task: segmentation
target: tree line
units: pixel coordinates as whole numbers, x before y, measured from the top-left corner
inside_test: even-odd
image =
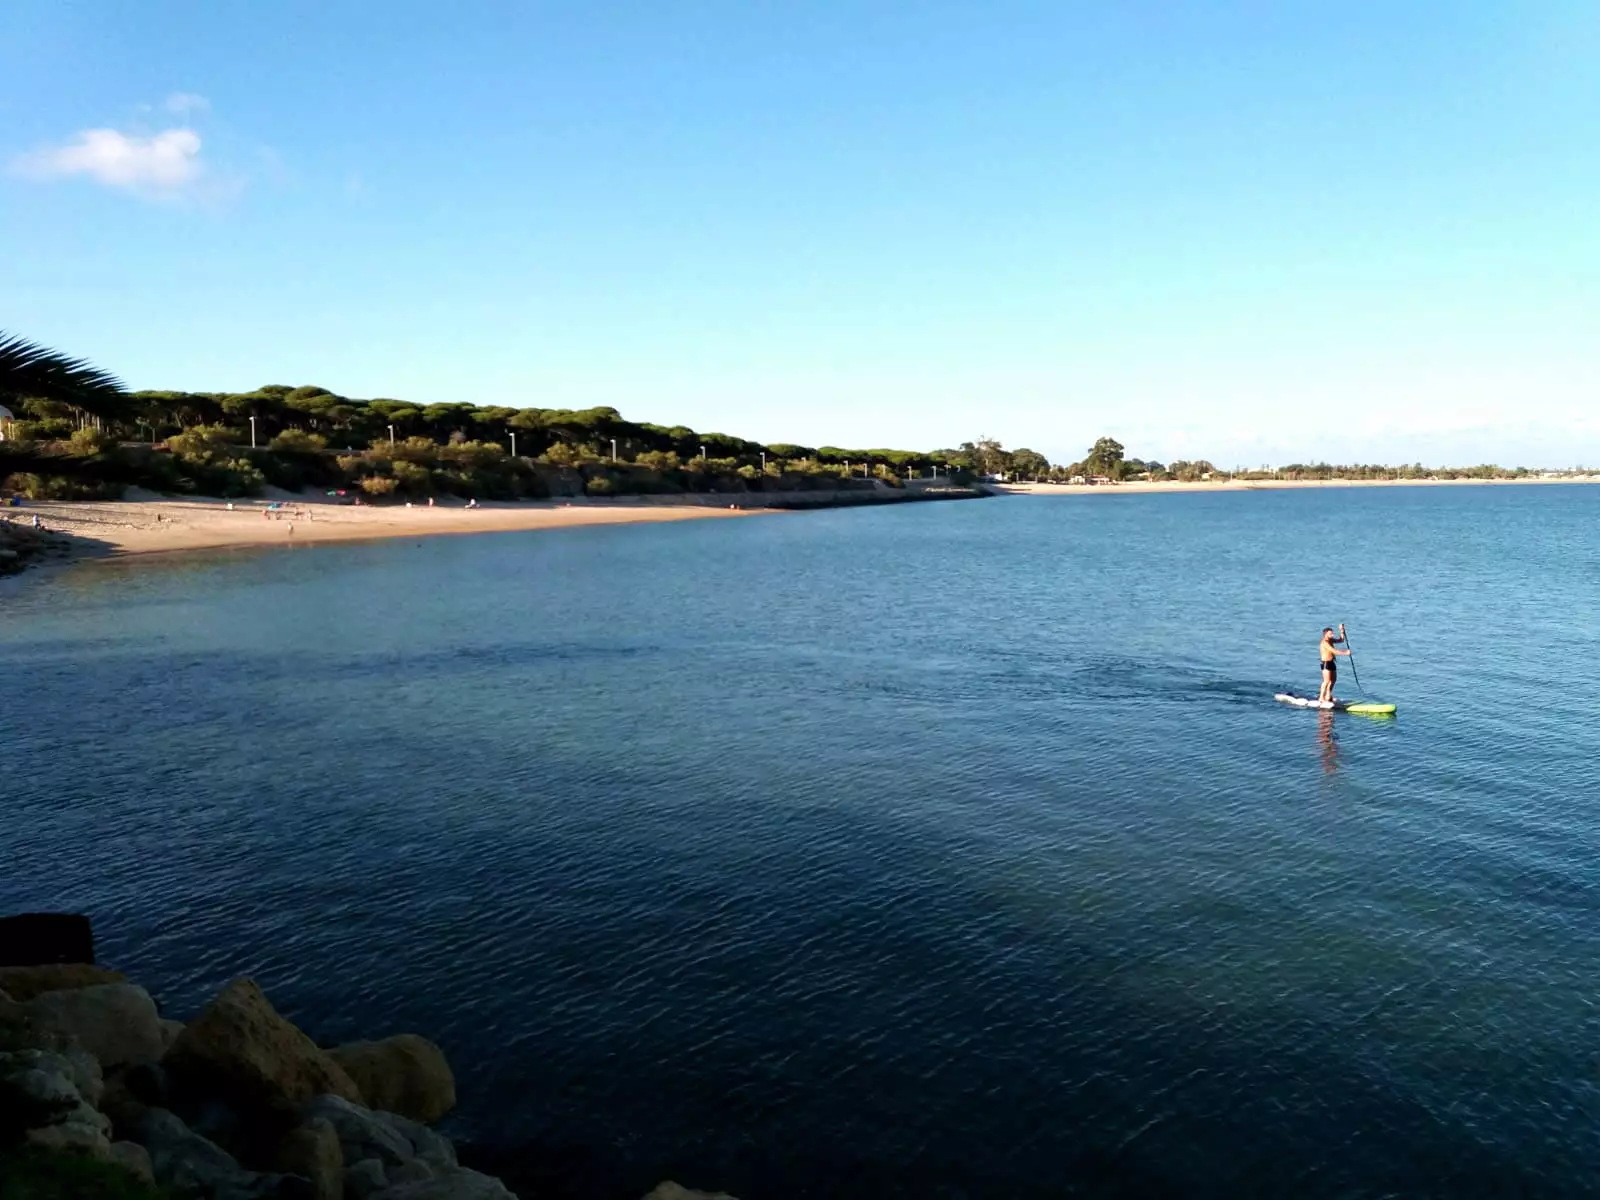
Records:
[[[1396,466],[1373,464],[1336,465],[1325,463],[1221,469],[1208,460],[1176,460],[1170,463],[1127,456],[1123,445],[1110,436],[1098,438],[1079,461],[1053,465],[1042,455],[1026,447],[1007,452],[998,441],[983,437],[960,448],[981,476],[1027,482],[1074,483],[1141,481],[1167,482],[1300,480],[1311,481],[1339,479],[1358,480],[1475,479],[1523,478],[1533,474],[1526,467],[1505,468],[1491,463],[1460,467],[1425,467],[1421,462]]]
[[[374,497],[418,497],[440,493],[507,499],[548,495],[555,474],[574,471],[588,494],[770,490],[901,485],[910,477],[938,476],[969,480],[975,464],[962,450],[920,451],[757,442],[727,434],[629,420],[611,406],[577,410],[351,398],[319,386],[267,385],[246,393],[130,391],[105,372],[16,338],[0,334],[0,401],[11,413],[0,448],[0,486],[31,496],[91,497],[118,494],[127,486],[227,496],[257,495],[264,486],[345,488]]]
[[[1490,478],[1527,475],[1523,468],[1294,464],[1279,468],[1220,470],[1207,460],[1156,461],[1131,457],[1114,437],[1101,437],[1075,462],[1060,464],[1029,448],[1008,449],[986,436],[950,449],[921,451],[758,442],[721,433],[628,420],[611,406],[577,410],[350,398],[319,386],[268,385],[243,393],[127,390],[114,376],[96,367],[0,331],[0,403],[11,415],[0,427],[0,490],[36,497],[84,498],[119,495],[126,486],[225,496],[255,495],[269,484],[291,490],[319,486],[377,497],[412,498],[440,493],[504,499],[545,496],[563,473],[591,495],[861,487],[933,475],[964,483],[973,476],[1063,483],[1138,480]]]

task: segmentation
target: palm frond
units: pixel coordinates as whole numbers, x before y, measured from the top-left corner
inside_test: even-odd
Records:
[[[30,342],[20,336],[0,330],[0,401],[33,398],[62,402],[96,416],[116,418],[125,411],[128,401],[127,389],[114,375],[80,359],[75,359]]]

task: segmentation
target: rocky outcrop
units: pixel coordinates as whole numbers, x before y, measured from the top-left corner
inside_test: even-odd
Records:
[[[155,1004],[145,989],[129,983],[111,983],[43,992],[27,1004],[28,1015],[38,1031],[66,1038],[94,1056],[103,1067],[160,1060],[166,1045]]]
[[[220,1097],[244,1109],[289,1114],[318,1095],[331,1094],[359,1104],[363,1095],[349,1076],[322,1048],[275,1011],[253,979],[239,979],[230,984],[198,1017],[184,1028],[165,1055],[164,1064],[175,1081]]]
[[[103,984],[127,983],[126,977],[119,972],[91,964],[67,963],[26,966],[0,967],[0,990],[16,1002],[27,1002],[46,992],[67,990]]]
[[[275,1011],[252,980],[236,980],[188,1025],[160,1019],[150,995],[113,972],[81,965],[29,967],[8,977],[28,1000],[19,1003],[0,989],[0,1145],[16,1142],[33,1147],[47,1164],[55,1153],[85,1155],[98,1162],[78,1165],[113,1177],[123,1171],[178,1200],[517,1200],[500,1180],[461,1165],[451,1141],[426,1125],[454,1106],[455,1080],[439,1046],[412,1034],[324,1050]],[[663,1182],[646,1200],[733,1200],[722,1193],[704,1193]]]
[[[366,1104],[372,1108],[401,1115],[426,1124],[439,1120],[456,1105],[455,1079],[441,1049],[432,1042],[415,1034],[403,1034],[376,1041],[363,1041],[340,1046],[328,1052],[357,1085]]]

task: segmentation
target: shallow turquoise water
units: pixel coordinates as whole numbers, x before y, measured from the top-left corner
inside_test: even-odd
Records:
[[[248,972],[322,1041],[414,1028],[444,1043],[463,1083],[452,1130],[549,1195],[635,1196],[664,1176],[766,1200],[781,1196],[1510,1193],[1582,1193],[1600,1176],[1600,692],[1590,678],[1600,615],[1600,488],[1478,487],[1001,500],[710,522],[324,547],[87,567],[0,591],[0,910],[64,906],[94,913],[105,959],[127,967],[184,1016],[233,974]],[[1314,688],[1318,630],[1347,621],[1366,691],[1401,705],[1393,722],[1274,705],[1274,690]]]

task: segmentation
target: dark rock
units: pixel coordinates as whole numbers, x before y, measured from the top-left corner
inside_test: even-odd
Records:
[[[143,988],[128,983],[112,983],[41,993],[26,1005],[35,1029],[68,1037],[94,1056],[107,1068],[134,1062],[157,1061],[162,1057],[164,1042],[155,1003]]]
[[[111,1145],[109,1154],[110,1160],[123,1167],[147,1184],[154,1184],[155,1180],[149,1154],[145,1148],[137,1143],[129,1141],[119,1141]]]
[[[346,1162],[357,1163],[367,1159],[377,1159],[389,1170],[418,1158],[439,1171],[457,1166],[456,1152],[449,1141],[425,1126],[394,1114],[374,1112],[333,1096],[320,1096],[302,1109],[302,1120],[324,1119],[333,1126],[339,1138]]]
[[[45,992],[58,991],[110,983],[126,983],[126,977],[119,972],[89,964],[66,963],[45,965],[0,967],[0,990],[16,1002],[26,1002]]]
[[[80,914],[33,913],[0,918],[0,967],[23,966],[52,963],[94,963],[93,927],[88,917]]]
[[[257,1173],[246,1170],[230,1154],[190,1128],[172,1112],[164,1109],[151,1109],[139,1127],[139,1140],[148,1152],[155,1181],[178,1196],[200,1200],[312,1200],[311,1184],[308,1179],[275,1173]]]
[[[359,1087],[366,1105],[377,1110],[395,1113],[427,1124],[436,1121],[456,1105],[456,1092],[453,1074],[441,1049],[431,1041],[414,1034],[403,1034],[380,1040],[351,1043],[334,1048],[329,1053]]]
[[[344,1193],[344,1161],[337,1134],[332,1125],[325,1120],[318,1119],[308,1122],[292,1131],[278,1148],[275,1166],[284,1173],[303,1177],[310,1181],[313,1200],[340,1200]]]
[[[47,1149],[82,1151],[101,1158],[109,1155],[111,1122],[86,1101],[78,1086],[79,1080],[90,1074],[89,1083],[97,1086],[100,1079],[92,1061],[80,1054],[74,1057],[51,1051],[31,1050],[0,1054],[0,1140],[21,1140]]]
[[[389,1186],[383,1162],[369,1158],[356,1163],[346,1168],[343,1180],[346,1200],[368,1200],[369,1197],[382,1191]]]
[[[516,1200],[515,1195],[498,1179],[464,1168],[456,1168],[429,1179],[392,1185],[374,1195],[370,1200]]]
[[[162,1061],[175,1080],[217,1095],[243,1108],[286,1114],[324,1093],[360,1102],[360,1091],[344,1070],[302,1032],[274,1010],[253,980],[239,979],[230,984],[175,1040]]]

